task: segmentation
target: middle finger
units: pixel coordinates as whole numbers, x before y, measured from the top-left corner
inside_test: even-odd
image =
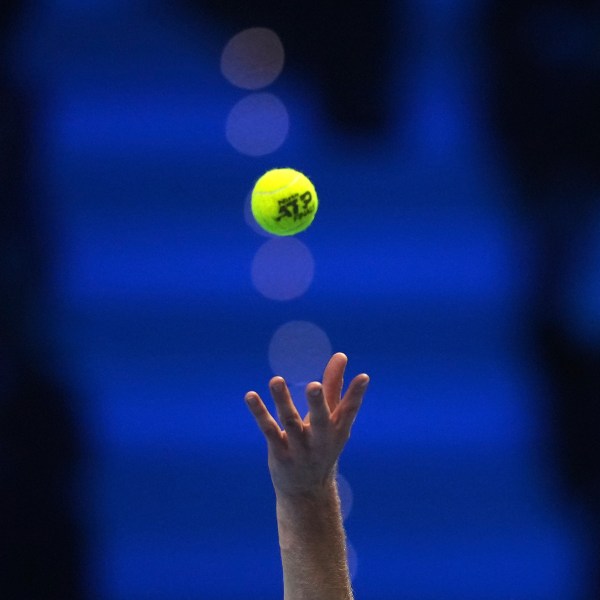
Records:
[[[281,425],[289,436],[296,437],[302,433],[304,428],[303,422],[293,402],[288,388],[283,378],[278,376],[270,380],[270,388],[271,394],[275,402],[277,412]]]

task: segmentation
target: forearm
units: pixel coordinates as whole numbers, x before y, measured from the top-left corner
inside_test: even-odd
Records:
[[[340,503],[335,476],[337,461],[346,443],[369,382],[369,377],[364,373],[353,378],[342,397],[343,379],[347,358],[342,352],[332,356],[324,370],[322,383],[312,381],[305,387],[310,414],[302,420],[284,380],[281,376],[272,377],[269,384],[279,419],[279,423],[274,419],[258,394],[250,390],[246,396],[246,402],[267,441],[269,468],[277,499],[277,520],[284,579],[284,600],[353,600],[347,561],[347,550]]]
[[[353,600],[348,569],[345,534],[343,527],[339,496],[334,479],[321,490],[312,494],[292,497],[277,493],[277,519],[284,578],[284,600]]]

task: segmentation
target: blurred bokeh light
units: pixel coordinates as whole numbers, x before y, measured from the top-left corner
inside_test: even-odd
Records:
[[[255,157],[271,154],[281,147],[287,137],[290,125],[288,112],[282,101],[275,95],[268,93],[257,93],[245,97],[234,105],[229,114],[226,123],[226,135],[229,142],[236,150],[242,154]]]
[[[269,28],[253,27],[240,32],[231,38],[223,50],[221,57],[221,71],[230,83],[243,89],[256,90],[266,87],[273,83],[282,72],[285,60],[285,54],[283,45],[278,35]]]
[[[252,280],[257,290],[267,298],[282,301],[291,300],[300,296],[307,291],[314,277],[314,259],[308,247],[298,239],[288,237],[286,238],[272,239],[264,243],[255,254],[251,269]]]

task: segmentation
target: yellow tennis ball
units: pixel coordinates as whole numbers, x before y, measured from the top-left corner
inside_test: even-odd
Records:
[[[275,235],[284,236],[294,235],[304,230],[313,222],[318,206],[318,198],[314,187],[310,180],[303,174],[291,168],[271,169],[258,179],[253,189],[251,199],[251,208],[255,219],[262,228]]]

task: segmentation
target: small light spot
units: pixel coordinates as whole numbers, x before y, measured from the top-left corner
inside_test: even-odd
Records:
[[[248,96],[238,102],[229,113],[226,123],[226,137],[230,144],[240,153],[250,156],[263,156],[271,153],[279,149],[286,139],[289,131],[289,117],[286,107],[278,97],[269,93],[257,93]]]
[[[260,27],[255,27],[241,31],[231,38],[222,52],[220,65],[223,76],[232,84],[243,89],[256,90],[266,87],[275,81],[282,71],[284,66],[285,56],[283,45],[278,35],[271,29]]]
[[[310,251],[306,245],[295,238],[286,237],[284,238],[273,238],[263,244],[257,252],[252,263],[251,274],[253,283],[257,290],[266,297],[273,300],[286,301],[296,298],[304,294],[311,284],[314,274],[314,260]]]
[[[332,353],[332,348],[330,340],[324,331],[312,322],[304,321],[291,321],[276,329],[269,346],[269,363],[273,372],[284,377],[292,385],[304,385],[314,380],[321,380],[324,369]]]

